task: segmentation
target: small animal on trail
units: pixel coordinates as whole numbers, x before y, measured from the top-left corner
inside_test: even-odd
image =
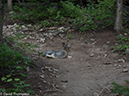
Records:
[[[66,45],[63,41],[62,46],[65,48],[63,50],[57,51],[52,50],[48,51],[45,53],[45,57],[50,58],[55,58],[53,59],[57,58],[61,58],[59,59],[66,58],[72,58],[72,56],[68,56],[68,52],[70,51],[70,47],[68,46],[68,42]]]

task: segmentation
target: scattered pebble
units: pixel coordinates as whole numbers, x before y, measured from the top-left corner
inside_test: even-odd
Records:
[[[123,68],[126,68],[127,66],[128,65],[123,65]]]
[[[40,75],[41,78],[45,78],[45,76],[44,75]]]
[[[64,34],[59,34],[59,35],[62,39],[64,36]]]
[[[90,54],[90,57],[93,57],[94,55],[95,54]]]
[[[14,25],[7,25],[7,28],[11,29],[13,26]]]
[[[27,27],[32,27],[32,25],[30,24],[28,24]]]
[[[109,42],[111,41],[107,41],[107,44],[111,43]]]
[[[28,73],[30,70],[29,65],[26,69]]]
[[[124,51],[128,54],[129,54],[129,48]]]
[[[117,65],[120,67],[122,67],[122,65]]]
[[[54,71],[58,72],[60,70],[53,68],[53,72]]]
[[[66,32],[64,30],[60,30],[57,32],[61,33]]]
[[[61,82],[66,83],[69,81],[67,80],[61,80]]]
[[[129,67],[129,64],[127,64],[127,67]]]
[[[104,58],[106,58],[108,55],[109,54],[104,54]]]
[[[34,40],[35,39],[39,39],[39,37],[41,38],[46,37],[48,37],[53,40],[53,37],[57,35],[59,35],[62,39],[64,36],[64,34],[63,33],[67,31],[67,33],[70,29],[71,31],[70,27],[65,28],[63,27],[58,27],[60,28],[56,27],[42,28],[40,28],[41,26],[34,25],[34,26],[30,24],[26,25],[22,25],[21,24],[21,28],[20,25],[19,25],[15,23],[16,24],[12,25],[3,26],[4,29],[9,29],[7,30],[13,31],[13,34],[15,30],[16,32],[18,30],[19,33],[20,31],[24,34],[28,34],[28,38],[24,38],[23,40],[25,40],[29,39],[29,38]],[[36,31],[35,33],[34,31],[35,31],[37,30],[30,28],[33,27],[38,28],[38,32],[41,32],[39,33],[43,32],[46,32],[41,34],[43,35],[40,34],[40,37],[39,34],[38,35]],[[41,39],[36,41],[38,42],[36,43],[40,43],[45,42],[45,39]],[[36,37],[35,35],[36,34],[39,36]],[[32,37],[33,34],[35,37]],[[10,31],[9,35],[11,33]],[[72,30],[74,30],[73,28]],[[59,34],[60,33],[62,34]]]
[[[96,40],[92,38],[89,40],[94,41]]]
[[[105,44],[102,46],[103,49],[107,49],[108,47],[109,46]]]
[[[50,40],[53,40],[55,38],[52,36],[48,38],[52,39]]]
[[[128,69],[123,69],[123,72],[128,72]]]
[[[96,41],[91,44],[93,45],[97,43],[97,42]]]
[[[125,37],[127,34],[128,33],[124,33]]]
[[[43,82],[43,83],[47,83],[44,79]]]
[[[56,27],[50,27],[49,30],[56,30],[58,28]]]
[[[27,37],[25,37],[24,40],[27,40]]]
[[[98,93],[94,92],[93,95],[94,96],[100,96]]]
[[[121,34],[119,34],[119,37],[123,37],[123,35]]]
[[[71,28],[69,27],[68,27],[64,29],[66,30],[64,31],[67,31]]]
[[[45,30],[42,28],[38,31],[41,32]]]
[[[21,28],[25,29],[26,28],[25,25],[22,25]]]
[[[122,58],[117,60],[119,61],[117,62],[121,62],[125,63],[125,60]]]
[[[57,29],[59,30],[64,30],[64,27],[60,27],[60,28]]]
[[[66,84],[63,83],[62,86],[62,88],[66,88],[67,87]]]
[[[116,64],[114,64],[114,67],[119,66]]]
[[[67,58],[72,58],[72,56],[67,56]]]
[[[41,42],[43,42],[44,43],[46,39],[45,38],[41,38],[40,41]]]
[[[116,69],[119,69],[121,67],[117,66]]]

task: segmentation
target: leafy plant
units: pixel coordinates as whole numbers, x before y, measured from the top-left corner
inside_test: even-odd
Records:
[[[123,43],[127,41],[128,39],[127,38],[122,36],[123,37],[117,36],[115,36],[119,39],[119,42]]]
[[[40,2],[36,0],[30,1],[32,0],[28,0],[28,2],[33,3],[35,3],[35,6],[30,5],[30,6],[27,7],[19,5],[20,4],[15,4],[14,7],[15,10],[19,12],[17,13],[19,14],[11,12],[11,14],[15,14],[13,18],[17,19],[15,18],[21,19],[28,22],[36,23],[40,22],[44,27],[48,26],[52,26],[53,25],[57,26],[61,23],[63,25],[67,25],[70,23],[72,27],[82,32],[86,32],[84,31],[92,29],[93,30],[94,30],[100,27],[108,26],[112,24],[113,24],[114,20],[113,20],[115,16],[114,12],[116,7],[115,8],[115,4],[116,0],[108,0],[100,1],[98,0],[98,4],[94,4],[92,1],[94,0],[88,0],[89,4],[85,5],[88,7],[82,8],[76,3],[74,3],[78,1],[74,0],[74,1],[69,0],[61,1],[57,3],[55,2],[50,2],[50,3],[43,6],[39,5],[37,5],[41,3],[42,2],[47,2],[47,0],[41,0],[41,2]],[[69,19],[66,23],[67,18],[69,18]],[[60,19],[63,22],[59,22]],[[50,21],[47,20],[49,19]]]
[[[75,6],[72,2],[66,1],[65,2],[61,1],[61,2],[63,9],[62,7],[61,11],[64,17],[65,16],[72,18],[83,18],[82,11],[83,10],[81,10],[79,5]]]
[[[37,44],[33,45],[31,45],[31,44],[27,42],[22,42],[24,43],[18,43],[18,46],[21,47],[26,50],[27,54],[29,51],[36,52],[38,52],[32,48],[39,48],[39,46]]]
[[[40,22],[44,27],[51,26],[52,26],[52,24],[45,20],[44,20]]]
[[[87,23],[86,23],[89,28],[87,29],[93,29],[93,30],[97,28],[99,27],[97,26],[104,26],[107,25],[105,26],[110,25],[113,23],[113,20],[112,20],[115,16],[114,12],[115,10],[115,4],[116,0],[105,0],[107,1],[103,0],[105,1],[100,1],[98,0],[99,4],[87,4],[88,7],[84,8],[83,11],[87,19]]]
[[[57,22],[56,20],[55,25],[58,26],[59,24],[58,20]]]
[[[67,36],[68,39],[72,39],[73,38],[73,34],[68,33]]]
[[[18,47],[19,47],[26,50],[26,54],[27,53],[31,52],[29,51],[33,52],[37,52],[37,53],[39,52],[33,49],[34,48],[39,48],[39,46],[37,44],[33,45],[27,42],[19,42],[20,39],[22,39],[28,35],[18,33],[14,35],[16,36],[15,37],[11,36],[13,37],[9,37],[9,41],[14,42],[17,46]]]
[[[12,93],[13,96],[16,96],[15,93],[18,93],[16,94],[21,93],[25,92],[29,94],[27,95],[33,95],[34,93],[34,91],[30,89],[29,88],[30,85],[25,83],[24,81],[20,81],[18,82],[13,84],[14,88],[10,88],[6,89],[4,88],[0,89],[0,92],[5,92]],[[26,91],[24,90],[26,87]]]
[[[113,89],[110,91],[113,93],[118,93],[120,95],[129,96],[129,81],[125,80],[126,84],[127,85],[120,85],[114,82],[110,84],[114,85],[113,86]]]
[[[122,52],[122,54],[125,54],[125,50],[129,48],[128,38],[123,36],[122,37],[120,36],[115,36],[118,38],[119,44],[117,42],[117,46],[116,47],[112,46],[112,50],[113,48],[112,52],[118,51],[119,53]]]
[[[88,40],[83,41],[87,44],[88,42]]]
[[[4,85],[5,84],[12,85],[14,83],[14,86],[12,86],[17,88],[4,88],[0,89],[0,91],[5,92],[24,92],[20,90],[24,90],[21,88],[26,88],[27,86],[26,84],[22,85],[21,86],[23,87],[17,86],[15,86],[15,84],[18,84],[22,81],[20,80],[24,78],[23,77],[27,76],[27,74],[25,74],[25,69],[27,66],[31,66],[34,64],[32,63],[31,62],[29,57],[25,57],[20,51],[16,51],[13,46],[12,48],[7,45],[7,43],[3,43],[5,44],[0,44],[0,58],[1,56],[0,63],[0,73],[3,73],[1,74],[0,75],[1,83],[2,81]]]
[[[9,14],[14,14],[14,11],[10,11]]]
[[[27,64],[29,64],[29,62],[29,58],[25,57],[24,57],[22,53],[19,52],[21,51],[14,52],[16,51],[12,48],[8,48],[10,47],[5,43],[0,45],[1,46],[0,49],[0,55],[1,57],[0,62],[0,66],[4,66],[7,67],[9,65],[17,65],[19,63],[24,62],[28,62]]]

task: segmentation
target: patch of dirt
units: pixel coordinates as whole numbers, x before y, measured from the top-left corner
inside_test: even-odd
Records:
[[[38,85],[38,83],[43,86],[44,83],[43,83],[42,79],[39,79],[41,74],[43,74],[46,76],[50,76],[49,78],[45,77],[44,78],[50,83],[50,90],[48,91],[43,92],[44,88],[37,89],[39,88],[37,87],[32,88],[35,90],[37,95],[34,96],[116,96],[116,94],[112,94],[110,93],[111,83],[114,82],[121,84],[125,84],[124,80],[128,80],[129,72],[123,72],[124,69],[129,69],[129,61],[127,55],[122,56],[117,53],[112,53],[111,50],[111,46],[114,46],[117,41],[117,40],[116,36],[120,34],[109,29],[105,29],[98,32],[89,32],[85,34],[79,34],[78,32],[74,32],[73,35],[73,39],[69,39],[68,43],[71,47],[71,51],[68,53],[73,57],[69,59],[68,58],[64,59],[53,59],[42,57],[41,57],[35,60],[39,63],[38,64],[39,68],[37,70],[33,69],[31,69],[30,75],[31,73],[33,78],[33,76],[36,77],[27,82],[33,83],[33,85]],[[45,43],[38,45],[41,46],[40,51],[46,52],[50,50],[56,50],[54,51],[62,50],[61,42],[67,42],[68,38],[63,39],[57,36],[52,40],[48,39],[47,39]],[[46,70],[46,73],[42,73],[41,68],[45,66],[48,66],[52,68],[56,68],[58,71],[54,73],[49,71],[48,73]],[[32,40],[28,42],[31,42],[32,44],[36,44],[37,43]],[[55,90],[51,89],[52,88],[54,88],[55,86]],[[87,40],[87,43],[85,43],[85,40]],[[103,46],[106,45],[106,47]],[[35,76],[38,75],[38,77]]]
[[[112,53],[111,50],[111,46],[114,46],[118,41],[116,37],[119,33],[114,32],[112,28],[108,28],[110,29],[105,29],[97,31],[98,32],[91,31],[84,34],[80,34],[79,32],[74,32],[70,33],[73,34],[73,38],[68,40],[69,39],[65,37],[66,38],[61,38],[57,36],[52,39],[48,39],[44,42],[46,43],[41,43],[39,44],[40,48],[35,49],[38,51],[46,52],[50,50],[53,50],[58,51],[63,49],[62,46],[62,42],[68,42],[68,43],[71,47],[71,51],[68,53],[73,57],[69,59],[68,58],[64,59],[52,59],[39,56],[33,54],[33,57],[35,61],[36,66],[34,68],[30,68],[30,70],[28,73],[28,78],[26,79],[26,83],[32,84],[31,88],[35,91],[35,95],[33,96],[116,96],[116,94],[112,94],[110,93],[111,83],[114,82],[121,84],[125,84],[124,80],[128,80],[129,72],[123,72],[124,69],[129,69],[129,64],[128,55],[120,55],[117,53]],[[29,39],[31,40],[25,40],[22,42],[27,41],[33,45],[33,44],[37,44],[36,40]],[[4,25],[13,24],[9,22]]]

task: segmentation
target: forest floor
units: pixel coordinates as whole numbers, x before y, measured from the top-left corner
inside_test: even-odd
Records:
[[[68,58],[64,59],[51,59],[42,57],[39,61],[41,65],[43,63],[51,65],[59,70],[58,75],[56,79],[56,84],[60,85],[59,86],[59,89],[57,93],[53,93],[53,95],[49,93],[43,96],[116,96],[116,94],[110,94],[111,82],[115,82],[119,84],[125,84],[124,80],[128,80],[129,73],[128,72],[124,72],[124,69],[128,69],[129,67],[129,63],[128,56],[123,56],[117,53],[112,53],[111,50],[111,46],[113,46],[118,42],[116,36],[120,35],[115,32],[111,30],[103,30],[100,32],[92,32],[84,34],[80,34],[76,31],[73,35],[73,39],[70,39],[68,43],[71,47],[71,51],[68,53],[73,57],[69,59]],[[61,50],[62,48],[61,43],[67,41],[67,39],[62,39],[58,37],[56,37],[52,40],[48,40],[43,44],[41,44],[43,52],[51,50]],[[88,40],[87,44],[83,41]],[[105,49],[104,45],[108,45]],[[108,62],[112,62],[111,64]],[[93,43],[96,42],[95,44]]]
[[[119,40],[115,37],[121,33],[116,33],[112,28],[108,28],[106,29],[100,30],[96,32],[92,31],[82,34],[78,32],[72,32],[72,38],[68,39],[69,38],[65,38],[67,34],[65,34],[64,38],[59,37],[61,36],[56,36],[52,39],[48,39],[43,43],[38,44],[41,47],[36,49],[38,51],[46,52],[50,50],[62,50],[62,42],[68,42],[69,46],[71,46],[71,50],[68,54],[72,56],[72,58],[58,59],[52,59],[40,56],[35,59],[36,63],[36,67],[30,69],[28,73],[28,78],[26,82],[31,84],[32,88],[35,92],[35,96],[118,96],[115,94],[109,92],[112,87],[111,83],[114,82],[125,85],[125,80],[128,80],[129,75],[129,71],[124,71],[129,69],[129,61],[128,57],[129,55],[119,55],[121,54],[111,52],[111,46],[115,46],[118,41]],[[30,40],[23,40],[24,43],[26,41],[31,43],[32,45],[37,43],[36,40],[28,39]],[[32,55],[34,56],[30,55],[35,58],[38,55],[34,54]]]

